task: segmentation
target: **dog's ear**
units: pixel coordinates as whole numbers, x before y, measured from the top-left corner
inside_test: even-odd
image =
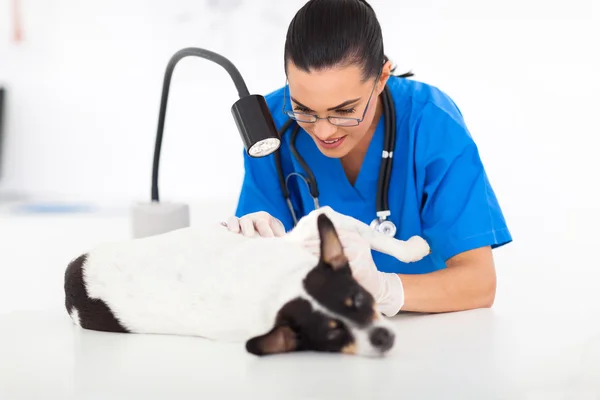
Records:
[[[324,214],[320,214],[317,219],[318,230],[320,238],[321,260],[323,262],[335,270],[339,270],[348,266],[348,260],[344,253],[342,244],[335,228],[331,220]]]
[[[267,333],[250,339],[246,343],[246,349],[249,353],[260,356],[282,353],[291,352],[296,350],[298,345],[295,332],[287,325],[277,325]]]

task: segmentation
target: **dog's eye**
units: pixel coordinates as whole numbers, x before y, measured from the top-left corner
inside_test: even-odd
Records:
[[[327,339],[330,340],[334,340],[338,339],[340,335],[343,332],[339,329],[334,329],[336,330],[332,330],[327,333]]]
[[[343,303],[349,308],[360,308],[364,305],[365,299],[365,295],[361,292],[357,292],[354,296],[346,298],[345,302]]]
[[[362,307],[364,303],[366,298],[364,293],[362,292],[358,292],[354,297],[353,301],[356,308],[360,308]]]
[[[342,328],[341,324],[337,321],[332,319],[328,323],[329,330],[327,332],[327,340],[335,340],[339,337],[342,332]]]

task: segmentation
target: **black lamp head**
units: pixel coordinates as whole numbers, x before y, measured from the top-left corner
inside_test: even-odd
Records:
[[[157,132],[154,153],[152,175],[152,190],[151,194],[153,202],[159,202],[158,178],[160,157],[168,98],[172,74],[177,63],[182,59],[189,56],[199,57],[216,63],[225,69],[232,79],[238,92],[239,99],[231,108],[232,113],[247,153],[252,157],[264,157],[274,152],[280,147],[281,141],[271,114],[264,97],[259,95],[251,95],[241,75],[233,63],[223,56],[206,49],[190,47],[179,50],[173,55],[169,61],[164,75]]]
[[[274,152],[280,147],[281,141],[271,114],[264,97],[260,95],[247,95],[242,97],[232,105],[231,111],[248,155],[255,158],[264,157]]]

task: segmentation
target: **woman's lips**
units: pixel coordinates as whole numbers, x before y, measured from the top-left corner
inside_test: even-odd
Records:
[[[318,138],[317,139],[322,147],[326,148],[327,149],[333,149],[338,147],[342,144],[346,137],[347,136],[343,136],[343,137],[327,140],[322,140]]]

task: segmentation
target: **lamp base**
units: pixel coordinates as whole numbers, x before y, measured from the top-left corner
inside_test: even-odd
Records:
[[[190,214],[189,205],[181,203],[174,203],[152,202],[150,203],[139,203],[133,206],[131,210],[131,225],[133,238],[142,238],[161,234],[190,226]]]

